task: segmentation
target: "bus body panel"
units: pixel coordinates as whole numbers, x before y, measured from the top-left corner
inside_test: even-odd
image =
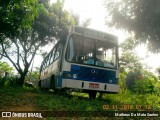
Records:
[[[41,82],[41,86],[44,88],[49,88],[53,85],[49,84],[51,83],[51,76],[53,75],[54,76],[58,76],[59,70],[59,65],[60,59],[57,59],[57,60],[47,67],[42,73],[40,77]],[[55,82],[56,86],[57,88],[57,83],[59,82],[55,81],[56,83]]]
[[[115,93],[119,91],[118,81],[118,77],[117,74],[118,70],[102,68],[98,67],[90,66],[86,65],[82,65],[71,63],[67,63],[69,62],[64,61],[62,69],[63,73],[62,84],[62,88],[71,88],[87,90],[92,90],[104,92],[111,92]],[[95,74],[95,75],[90,72],[94,72],[91,70],[96,70],[100,73]],[[77,78],[75,78],[74,80],[73,75],[77,74]],[[90,86],[92,85],[98,85],[98,87]],[[69,74],[69,77],[65,75],[68,74]],[[113,81],[110,81],[111,80]]]
[[[72,64],[71,63],[71,68],[68,69],[68,71],[63,71],[63,78],[79,80],[82,80],[96,82],[106,83],[113,84],[118,84],[118,78],[116,78],[116,72],[118,71],[114,70],[106,69],[105,70],[100,68],[97,68],[89,66],[83,66]]]

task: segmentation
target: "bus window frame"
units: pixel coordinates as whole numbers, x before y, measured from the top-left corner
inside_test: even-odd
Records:
[[[48,54],[43,61],[41,66],[41,72],[44,70],[49,66],[54,63],[58,59],[62,56],[61,54],[63,50],[63,44],[59,42],[57,44],[55,44],[55,46],[52,49]],[[58,57],[55,59],[55,56],[58,50],[58,47],[60,50],[59,50],[59,54]],[[51,61],[51,57],[54,57],[53,59],[53,61]],[[54,53],[52,52],[55,51]],[[48,58],[49,60],[47,60]],[[54,54],[54,56],[53,55]],[[51,54],[52,54],[52,55]],[[50,56],[51,55],[51,56]],[[49,63],[49,64],[48,63]]]
[[[116,51],[116,64],[115,68],[106,67],[93,65],[89,64],[86,64],[82,63],[84,64],[76,62],[68,61],[67,56],[68,46],[70,38],[75,35],[78,36],[83,37],[83,40],[85,36],[86,37],[94,39],[95,42],[96,40],[98,39],[91,36],[88,36],[80,34],[70,34],[67,41],[65,55],[65,61],[70,62],[68,63],[73,63],[77,64],[90,66],[103,68],[110,69],[118,70],[119,66],[119,62],[117,61],[119,61],[118,52],[118,41],[116,45],[115,43]],[[102,40],[105,41],[105,39]],[[99,38],[98,40],[100,40]]]

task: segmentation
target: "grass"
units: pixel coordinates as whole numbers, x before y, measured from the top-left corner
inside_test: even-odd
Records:
[[[126,91],[126,93],[114,95],[107,95],[103,98],[107,97],[112,100],[112,103],[110,104],[114,104],[118,105],[120,110],[131,110],[135,111],[148,110],[152,110],[159,111],[160,109],[160,96],[159,96],[155,94],[134,94],[128,91]]]
[[[58,95],[48,94],[50,95],[46,94],[42,94],[38,96],[37,97],[38,102],[37,100],[37,102],[38,106],[44,108],[42,109],[54,110],[71,111],[96,111],[103,110],[102,108],[103,104],[104,104],[108,103],[105,101],[101,101],[97,99],[93,100],[88,100],[90,99],[83,97],[85,98],[81,97],[73,96]],[[47,103],[43,102],[46,101],[47,101]]]
[[[0,89],[0,110],[8,110],[16,108],[16,111],[17,107],[22,108],[26,106],[28,111],[30,109],[28,106],[29,104],[31,108],[31,110],[35,110],[40,111],[40,110],[53,111],[101,111],[105,112],[112,111],[133,111],[150,110],[159,111],[160,109],[160,96],[152,94],[148,94],[142,95],[134,94],[127,91],[125,93],[113,94],[104,94],[102,99],[98,99],[98,98],[91,100],[89,99],[87,94],[74,92],[68,95],[69,94],[61,94],[63,95],[56,94],[52,91],[49,91],[43,92],[35,88],[23,87],[4,87]],[[51,119],[53,118],[49,118],[47,119]]]
[[[0,107],[0,111],[2,108],[2,110],[11,108],[17,106],[22,106],[26,104],[29,104],[27,103],[29,99],[30,98],[27,98],[26,94],[30,93],[34,93],[35,91],[36,90],[20,87],[2,87],[0,90],[0,104],[1,102]]]

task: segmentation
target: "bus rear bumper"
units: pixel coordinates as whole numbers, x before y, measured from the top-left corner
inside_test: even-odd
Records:
[[[89,81],[78,80],[68,79],[63,79],[62,82],[62,88],[72,88],[86,90],[92,90],[100,92],[105,92],[114,93],[118,93],[119,91],[119,85],[115,84],[101,83]]]

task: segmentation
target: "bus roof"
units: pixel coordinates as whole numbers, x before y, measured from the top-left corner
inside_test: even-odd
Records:
[[[92,29],[81,27],[70,26],[69,33],[76,33],[89,36],[98,38],[102,39],[106,39],[117,40],[117,36],[107,33]]]

